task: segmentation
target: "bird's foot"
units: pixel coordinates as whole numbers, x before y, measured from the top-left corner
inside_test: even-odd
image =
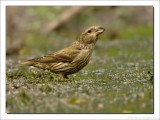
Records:
[[[62,74],[62,77],[65,79],[69,79],[67,75]]]
[[[66,82],[71,82],[71,81],[67,75],[62,74],[62,76],[61,81]]]

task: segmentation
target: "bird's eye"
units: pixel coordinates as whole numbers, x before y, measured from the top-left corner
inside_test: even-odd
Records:
[[[93,31],[89,30],[88,29],[88,33],[91,33]]]

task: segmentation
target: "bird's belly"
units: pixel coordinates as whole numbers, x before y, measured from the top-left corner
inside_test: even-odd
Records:
[[[68,63],[59,63],[55,65],[52,66],[52,71],[56,73],[66,74],[67,75],[75,73],[79,71],[87,65],[89,61],[89,58],[83,58],[85,59],[80,59],[74,62]]]
[[[64,71],[62,72],[67,75],[75,73],[79,71],[83,68],[88,64],[88,61],[85,61],[87,62],[76,64],[75,62],[75,64],[70,66],[69,68]]]
[[[82,57],[78,59],[77,60],[72,62],[73,63],[70,63],[71,66],[69,71],[71,72],[66,71],[66,74],[72,74],[77,72],[83,68],[88,64],[90,57],[91,56],[85,56],[83,57]]]
[[[46,69],[48,69],[55,73],[68,75],[71,74],[78,72],[80,70],[88,64],[90,57],[91,54],[87,51],[83,51],[83,53],[79,54],[75,60],[70,63],[66,63],[62,62],[58,63],[51,63],[49,67]]]

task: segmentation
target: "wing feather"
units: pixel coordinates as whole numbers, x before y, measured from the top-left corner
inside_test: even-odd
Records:
[[[28,61],[30,61],[44,63],[52,63],[65,62],[69,62],[69,63],[73,61],[79,53],[81,51],[77,50],[74,50],[76,51],[70,51],[64,52],[66,51],[61,51],[46,55],[43,57],[32,59]]]

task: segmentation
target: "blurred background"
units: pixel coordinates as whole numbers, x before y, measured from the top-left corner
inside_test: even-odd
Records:
[[[89,27],[94,25],[98,25],[102,26],[107,29],[105,33],[102,37],[102,40],[106,41],[109,40],[123,40],[133,38],[131,37],[143,36],[147,37],[152,35],[153,25],[153,7],[148,6],[142,7],[144,6],[134,7],[118,7],[114,6],[110,7],[100,6],[102,7],[94,6],[66,6],[68,7],[62,6],[57,6],[51,7],[53,6],[38,7],[20,6],[22,7],[12,6],[14,7],[8,6],[10,7],[6,7],[7,13],[6,12],[7,34],[7,56],[18,55],[30,55],[41,54],[37,52],[47,52],[57,50],[62,43],[65,46],[72,42],[76,40],[85,29]]]
[[[7,29],[6,34],[6,113],[154,113],[153,98],[153,82],[154,84],[153,61],[153,10],[153,6],[6,6],[6,25]],[[60,77],[43,70],[30,67],[20,68],[17,63],[33,58],[42,56],[46,54],[54,52],[66,47],[79,38],[80,34],[87,28],[94,25],[98,25],[104,27],[106,30],[99,38],[89,64],[82,70],[75,74],[70,76],[70,82],[60,82]]]

